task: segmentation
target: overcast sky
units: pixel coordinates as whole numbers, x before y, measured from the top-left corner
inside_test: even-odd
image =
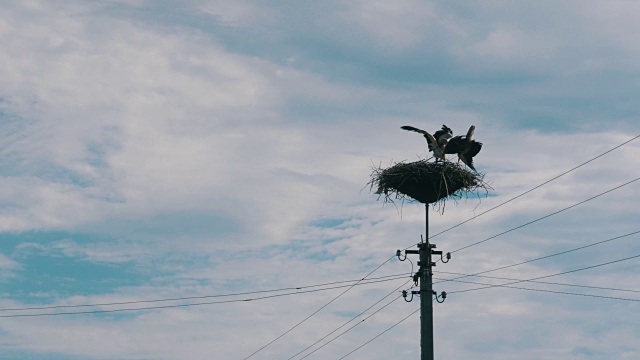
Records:
[[[372,166],[428,158],[424,137],[400,130],[406,124],[432,131],[447,123],[457,136],[476,124],[476,138],[485,144],[474,163],[494,190],[446,205],[444,213],[430,209],[430,233],[434,235],[516,196],[640,134],[640,3],[631,1],[286,1],[4,0],[0,16],[0,315],[46,314],[238,300],[278,293],[108,306],[9,311],[5,309],[195,297],[296,287],[362,278],[401,249],[417,243],[424,232],[424,206],[414,203],[385,204],[366,187]],[[435,290],[451,292],[443,304],[434,304],[435,354],[440,359],[640,359],[640,257],[540,280],[623,291],[522,282],[517,287],[602,296],[596,297],[500,288],[454,293],[479,285],[449,282],[434,285]],[[0,318],[0,359],[243,359],[293,327],[348,288],[342,288],[259,300],[125,312]],[[484,271],[580,247],[640,230],[638,208],[639,180],[567,210],[453,254],[452,260],[435,268],[438,279]],[[441,251],[454,251],[563,209],[640,177],[640,138],[513,201],[432,239]],[[406,275],[401,279],[354,287],[301,325],[255,355],[251,359],[288,359],[389,294],[365,316],[399,295],[412,266],[393,258],[370,276]],[[528,279],[569,271],[640,255],[640,233],[588,248],[486,274],[511,279]],[[419,308],[418,298],[409,304],[399,299],[308,358],[339,359]],[[354,359],[417,358],[420,352],[418,313],[348,357]],[[498,284],[510,281],[469,276],[465,281]]]

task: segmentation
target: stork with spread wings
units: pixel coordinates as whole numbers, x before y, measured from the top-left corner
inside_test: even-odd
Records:
[[[417,132],[423,135],[427,141],[428,147],[429,152],[433,152],[437,161],[438,159],[445,160],[445,146],[450,138],[452,138],[453,134],[452,130],[444,124],[441,129],[437,131],[432,135],[426,131],[410,126],[402,126],[401,128],[404,130]]]
[[[480,151],[482,147],[483,143],[474,140],[475,126],[472,125],[465,136],[457,136],[453,137],[453,133],[451,129],[444,124],[441,130],[436,131],[433,135],[423,130],[410,126],[402,126],[401,128],[404,130],[417,132],[423,135],[427,141],[429,151],[434,153],[435,160],[445,160],[445,154],[457,154],[459,159],[470,168],[476,171],[473,163],[473,159]]]

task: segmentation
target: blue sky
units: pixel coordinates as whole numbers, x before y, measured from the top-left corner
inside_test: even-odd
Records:
[[[372,165],[426,157],[424,138],[399,129],[411,125],[433,131],[445,123],[460,135],[473,123],[484,146],[474,163],[493,188],[491,196],[448,204],[443,215],[432,209],[430,230],[437,233],[486,210],[640,134],[638,3],[625,1],[325,1],[321,2],[224,0],[214,1],[6,1],[0,14],[0,272],[0,308],[91,304],[210,295],[300,286],[361,278],[400,249],[420,240],[425,210],[418,204],[384,205],[366,188]],[[342,289],[257,301],[109,314],[0,318],[0,357],[4,359],[212,359],[243,359],[328,302]],[[474,285],[448,282],[435,287],[453,294],[435,308],[436,355],[455,359],[638,359],[639,303],[498,288],[455,294]],[[577,207],[460,252],[438,270],[472,274],[637,231],[638,181]],[[640,139],[635,141],[508,204],[434,239],[441,250],[452,251],[582,201],[638,177]],[[288,359],[406,281],[397,280],[356,288],[253,358]],[[488,274],[525,280],[640,254],[637,234],[602,245]],[[339,358],[415,310],[419,303],[396,302],[309,358]],[[632,260],[547,279],[572,284],[639,290],[640,260]],[[385,359],[419,354],[419,319],[416,315],[351,356]],[[639,299],[638,293],[521,283],[524,287]],[[371,276],[408,273],[411,265],[394,259]],[[470,281],[495,283],[495,279],[475,278]]]

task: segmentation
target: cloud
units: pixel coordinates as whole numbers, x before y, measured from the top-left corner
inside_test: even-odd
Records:
[[[400,249],[418,242],[424,229],[424,207],[418,204],[383,205],[366,187],[371,166],[427,157],[425,139],[398,129],[405,124],[433,130],[445,122],[459,135],[475,123],[477,138],[485,144],[476,164],[494,189],[489,196],[449,203],[441,215],[432,210],[430,232],[436,234],[489,209],[637,135],[634,66],[635,42],[614,29],[616,20],[634,28],[618,3],[606,8],[569,3],[549,8],[550,3],[505,6],[504,2],[460,6],[445,2],[377,4],[330,2],[320,4],[235,2],[168,4],[136,1],[52,4],[45,2],[13,3],[0,18],[0,40],[9,46],[0,56],[0,241],[0,277],[8,287],[1,308],[21,307],[36,303],[63,305],[209,295],[306,285],[362,277]],[[339,294],[338,290],[261,301],[106,315],[4,319],[0,354],[22,357],[141,358],[237,358],[261,347]],[[453,358],[579,358],[588,353],[620,359],[637,354],[635,304],[496,288],[455,294],[472,286],[444,282],[436,287],[453,293],[435,312],[437,352]],[[634,231],[637,183],[455,254],[450,263],[435,270],[471,273],[519,262]],[[446,253],[560,210],[637,177],[637,140],[525,196],[432,239]],[[402,284],[398,282],[354,289],[264,352],[265,359],[297,352]],[[502,271],[494,275],[526,279],[618,259],[639,251],[634,237]],[[317,354],[321,357],[340,357],[395,323],[418,306],[400,300]],[[359,351],[385,358],[418,356],[417,315]],[[561,282],[633,289],[636,263],[628,262],[563,276]],[[411,264],[392,260],[373,275],[410,273]],[[618,291],[573,290],[618,296]],[[590,28],[597,19],[603,32]]]
[[[0,253],[0,282],[5,282],[15,277],[15,271],[20,269],[21,267],[20,263],[17,262],[12,259],[4,254]]]
[[[333,96],[320,81],[304,73],[270,65],[259,60],[226,53],[216,44],[196,33],[184,34],[158,33],[126,22],[98,17],[96,22],[86,23],[77,18],[51,24],[52,32],[42,33],[39,25],[32,24],[6,32],[5,37],[23,37],[22,46],[47,40],[59,51],[51,55],[26,52],[18,49],[3,60],[14,76],[5,79],[6,89],[12,89],[5,104],[25,124],[12,135],[17,140],[11,144],[12,162],[9,168],[14,176],[6,188],[14,188],[13,184],[24,184],[31,194],[9,200],[16,208],[27,208],[37,219],[22,223],[9,213],[5,214],[5,230],[74,226],[111,214],[180,209],[180,203],[189,203],[188,208],[220,209],[222,202],[215,193],[240,177],[261,174],[271,176],[261,164],[300,144],[302,139],[284,126],[275,129],[269,126],[280,122],[275,112],[282,106],[280,92],[289,97],[288,86],[306,90],[297,97]],[[25,103],[34,98],[39,104],[37,113],[23,112],[17,104]],[[94,34],[108,26],[114,20],[118,28],[107,36]],[[33,203],[58,205],[55,209],[42,206],[40,211],[30,207]],[[75,45],[69,48],[54,44],[71,42]],[[14,74],[25,74],[18,81]],[[82,218],[74,217],[80,210]],[[81,33],[80,28],[91,28]]]
[[[426,32],[430,29],[432,22],[439,22],[433,4],[417,1],[406,0],[387,4],[381,3],[372,4],[365,1],[345,2],[349,9],[343,13],[346,21],[354,21],[375,36],[376,43],[383,44],[389,50],[402,51],[409,47],[418,45]]]

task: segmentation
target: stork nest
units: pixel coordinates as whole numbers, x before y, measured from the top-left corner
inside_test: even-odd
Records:
[[[375,193],[384,196],[384,202],[394,202],[394,200],[404,200],[407,196],[412,199],[425,204],[443,203],[449,197],[455,199],[468,198],[470,193],[475,193],[479,190],[484,190],[487,194],[491,187],[483,181],[484,175],[470,171],[458,164],[449,161],[435,162],[428,162],[424,160],[409,163],[399,162],[386,169],[376,166],[372,167],[371,179],[368,184],[371,190],[378,189]]]

